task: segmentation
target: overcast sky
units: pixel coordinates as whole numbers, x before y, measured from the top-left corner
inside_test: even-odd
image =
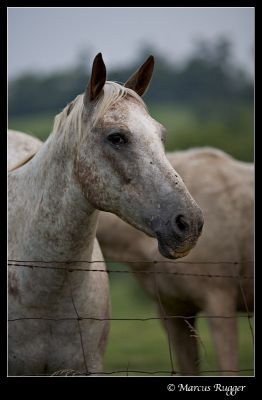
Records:
[[[192,51],[194,40],[198,38],[214,39],[220,35],[230,38],[234,46],[235,56],[238,62],[253,72],[254,42],[254,8],[111,8],[8,8],[8,62],[9,78],[29,70],[43,71],[47,72],[57,68],[63,68],[74,64],[82,50],[88,49],[92,57],[101,51],[107,66],[125,65],[136,58],[140,47],[144,43],[150,43],[173,62],[179,62],[186,58]]]

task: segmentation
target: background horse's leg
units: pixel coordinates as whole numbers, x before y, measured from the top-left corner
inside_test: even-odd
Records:
[[[213,292],[207,305],[207,315],[214,316],[234,316],[231,318],[208,318],[211,331],[211,335],[213,339],[218,361],[219,366],[222,375],[238,375],[238,372],[231,372],[239,369],[238,360],[238,339],[236,311],[236,304],[233,290],[229,294],[220,290],[218,293]]]
[[[166,320],[162,320],[163,325],[170,339],[172,347],[174,349],[178,365],[178,372],[183,375],[194,375],[194,376],[199,374],[199,362],[198,345],[194,330],[195,328],[195,318],[185,319],[175,318]],[[176,312],[169,313],[169,315],[179,314],[176,310]]]

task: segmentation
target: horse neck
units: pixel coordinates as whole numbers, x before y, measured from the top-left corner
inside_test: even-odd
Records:
[[[66,146],[63,137],[55,138],[51,136],[31,161],[18,171],[17,185],[20,185],[19,196],[19,204],[23,204],[22,222],[23,226],[23,238],[26,233],[26,248],[22,252],[27,259],[49,260],[77,260],[82,258],[91,259],[95,236],[98,212],[91,206],[83,195],[74,174],[74,161],[77,149],[74,141]]]

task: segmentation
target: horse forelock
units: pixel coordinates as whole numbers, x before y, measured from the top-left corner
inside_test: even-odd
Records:
[[[125,97],[129,96],[137,100],[140,105],[144,108],[147,108],[141,97],[137,93],[132,90],[121,85],[115,82],[107,81],[104,87],[104,92],[102,98],[98,102],[93,114],[92,119],[92,127],[94,127],[97,123],[104,115],[109,108],[115,103],[119,100]]]
[[[121,85],[115,82],[107,81],[103,89],[103,94],[92,109],[89,122],[90,129],[94,128],[98,122],[104,115],[109,108],[115,103],[122,98],[129,96],[137,100],[140,105],[146,110],[146,106],[141,97],[137,93],[132,90]],[[80,136],[82,133],[82,117],[84,106],[84,94],[82,94],[77,96],[74,100],[65,107],[61,113],[57,114],[55,118],[53,127],[52,134],[57,134],[63,131],[66,131],[69,127],[75,131],[79,131],[78,132]]]

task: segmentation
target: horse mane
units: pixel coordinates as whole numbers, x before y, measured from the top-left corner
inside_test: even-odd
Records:
[[[137,100],[146,110],[146,106],[141,97],[137,93],[132,90],[121,85],[115,82],[107,81],[104,86],[103,90],[103,94],[95,106],[94,111],[90,117],[89,123],[91,128],[93,128],[106,112],[114,103],[128,95]],[[82,114],[84,107],[84,94],[82,94],[77,96],[74,100],[65,107],[62,112],[58,114],[55,118],[53,127],[52,134],[56,134],[71,127],[75,131],[79,132],[80,137],[82,132],[81,126],[82,118]]]

